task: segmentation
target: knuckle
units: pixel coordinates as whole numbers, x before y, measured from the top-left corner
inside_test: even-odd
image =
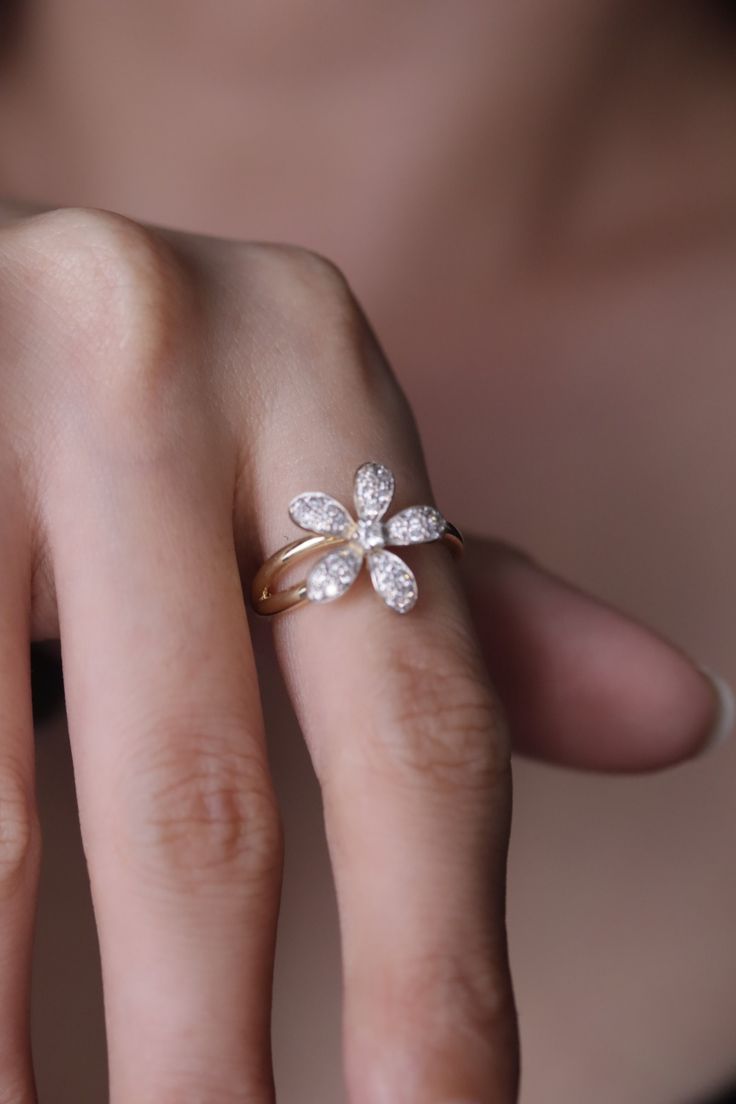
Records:
[[[417,956],[397,985],[394,1004],[398,1023],[407,1026],[406,1051],[418,1050],[420,1056],[433,1052],[443,1054],[450,1062],[461,1053],[468,1062],[472,1054],[479,1068],[489,1075],[497,1100],[516,1100],[515,1088],[518,1078],[514,1003],[507,972],[503,966],[494,962],[487,948],[480,947],[474,954],[442,951]]]
[[[235,748],[235,741],[223,735],[178,728],[164,736],[159,725],[152,737],[142,743],[149,746],[141,761],[129,769],[122,818],[122,850],[133,864],[141,868],[156,884],[181,889],[182,885],[209,888],[220,885],[269,888],[280,873],[282,850],[281,822],[266,764],[257,754]],[[245,737],[240,725],[234,736]],[[156,739],[157,751],[151,751]]]
[[[382,696],[385,712],[367,744],[375,765],[412,784],[433,787],[442,791],[477,791],[483,794],[506,782],[510,770],[508,740],[500,705],[492,692],[463,632],[454,641],[445,634],[436,640],[426,635],[409,649],[394,648],[383,660],[384,682]]]
[[[288,244],[267,244],[248,246],[248,262],[255,264],[259,281],[269,295],[276,293],[278,298],[288,297],[292,309],[310,314],[317,303],[326,308],[356,310],[356,302],[348,281],[339,266],[323,255],[299,246]]]
[[[40,837],[34,799],[30,788],[22,777],[19,768],[5,761],[0,767],[0,899],[8,899],[22,883],[30,864],[35,862],[40,844]]]
[[[483,948],[474,954],[440,951],[424,954],[408,973],[398,1000],[413,1017],[422,1009],[428,1034],[438,1037],[447,1036],[449,1028],[453,1026],[486,1042],[495,1032],[498,1024],[503,1023],[509,1010],[510,993],[506,975],[492,960],[487,950]]]
[[[264,312],[281,333],[285,332],[292,355],[288,358],[280,357],[281,370],[286,362],[295,391],[301,403],[304,390],[317,387],[321,394],[328,383],[333,390],[345,386],[354,396],[356,389],[362,390],[368,400],[374,399],[378,391],[382,400],[399,390],[348,280],[339,267],[326,257],[299,247],[278,245],[249,247],[249,262],[255,266],[259,291],[264,301]]]
[[[49,336],[72,368],[63,378],[95,397],[111,395],[132,384],[147,386],[168,363],[186,298],[183,269],[162,237],[122,216],[92,209],[64,209],[26,219],[6,229],[2,259],[15,264],[23,289],[37,309],[27,312],[33,325],[40,317],[50,332]]]

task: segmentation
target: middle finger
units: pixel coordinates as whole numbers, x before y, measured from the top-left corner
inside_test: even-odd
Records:
[[[70,728],[83,832],[100,939],[109,1043],[111,1098],[114,1104],[216,1100],[270,1101],[273,1095],[269,1042],[270,983],[280,872],[280,830],[266,761],[257,686],[232,533],[233,462],[213,429],[174,388],[160,406],[143,392],[121,420],[96,417],[54,467],[50,488],[49,542],[57,590]]]

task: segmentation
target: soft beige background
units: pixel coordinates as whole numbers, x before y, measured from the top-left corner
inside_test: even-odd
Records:
[[[736,434],[736,73],[733,38],[705,4],[524,0],[520,3],[370,0],[199,5],[183,0],[37,0],[0,68],[0,191],[25,199],[110,206],[141,218],[230,236],[287,239],[321,250],[342,265],[365,304],[417,409],[440,501],[459,523],[518,541],[553,567],[649,621],[736,682]],[[524,1104],[683,1104],[736,1070],[736,746],[668,774],[639,780],[599,779],[518,763],[510,877],[510,932],[524,1049]],[[270,705],[274,760],[286,814],[288,854],[275,1018],[277,1069],[283,1104],[340,1101],[334,918],[312,777],[275,692]],[[39,938],[36,1019],[42,1091],[57,1104],[103,1099],[98,1008],[90,917],[76,915],[75,892],[82,891],[64,740],[49,730],[38,744],[48,843]]]

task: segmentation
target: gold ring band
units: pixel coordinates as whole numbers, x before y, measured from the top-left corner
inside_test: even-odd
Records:
[[[277,580],[284,571],[299,560],[324,549],[346,545],[350,542],[344,537],[323,534],[304,537],[288,544],[268,558],[258,570],[252,585],[252,600],[254,608],[260,615],[273,615],[300,606],[308,601],[306,579],[281,591],[274,589]],[[456,553],[461,553],[464,542],[461,532],[449,522],[445,522],[445,531],[441,539]]]

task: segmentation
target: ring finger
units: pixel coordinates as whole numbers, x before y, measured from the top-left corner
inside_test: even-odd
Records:
[[[343,599],[280,615],[274,627],[280,656],[322,787],[329,843],[337,886],[343,945],[347,1071],[352,1101],[363,1104],[511,1100],[515,1092],[515,1024],[506,960],[503,913],[505,860],[510,810],[510,785],[506,734],[476,646],[456,575],[445,549],[434,546],[403,551],[416,569],[422,597],[408,616],[399,616],[380,599],[363,576]],[[313,427],[292,469],[282,456],[262,458],[257,501],[264,547],[271,551],[283,535],[285,507],[292,495],[317,488],[349,503],[352,473],[361,461],[379,458],[395,472],[399,496],[394,509],[431,501],[421,453],[402,402],[387,398],[383,383],[364,391],[365,363],[341,371],[348,384],[330,404],[350,433],[304,405],[320,401],[301,395],[296,412]]]

